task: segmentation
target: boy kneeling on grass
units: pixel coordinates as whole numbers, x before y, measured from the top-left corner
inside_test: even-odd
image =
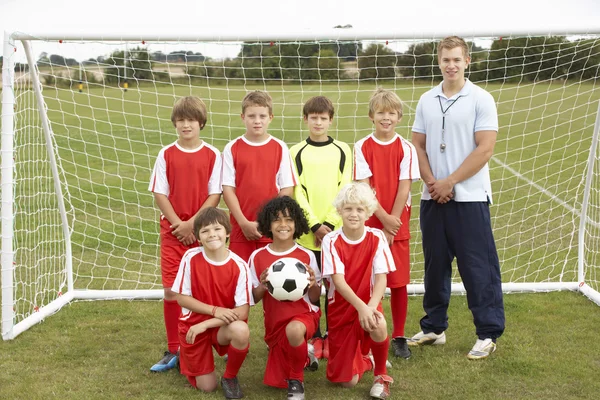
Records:
[[[248,353],[249,347],[249,329],[247,323],[249,308],[253,302],[250,276],[247,264],[225,246],[231,231],[229,217],[221,210],[211,207],[203,210],[194,221],[194,234],[203,246],[188,250],[183,257],[172,289],[177,295],[177,300],[182,309],[179,325],[180,355],[180,368],[182,373],[194,387],[207,392],[214,391],[217,387],[212,348],[221,356],[227,354],[228,360],[221,382],[224,394],[227,399],[236,399],[244,397],[237,378],[238,372]]]
[[[341,216],[343,224],[341,229],[331,232],[324,237],[322,243],[322,255],[323,277],[330,281],[328,296],[329,356],[327,368],[327,379],[344,387],[354,387],[365,371],[374,370],[375,379],[369,395],[374,398],[385,399],[390,396],[389,386],[394,381],[387,373],[387,360],[389,345],[386,320],[382,312],[381,300],[386,288],[386,275],[396,269],[385,235],[380,229],[365,227],[365,222],[374,212],[378,205],[374,192],[368,184],[353,182],[343,187],[333,203]]]

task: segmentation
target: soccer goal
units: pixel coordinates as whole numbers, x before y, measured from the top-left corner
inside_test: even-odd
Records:
[[[85,299],[160,299],[162,295],[159,261],[158,211],[147,188],[154,161],[161,147],[177,139],[169,117],[174,100],[183,95],[199,95],[207,104],[210,118],[201,138],[220,149],[244,131],[240,118],[242,97],[252,89],[268,90],[274,100],[274,119],[269,132],[291,146],[307,137],[301,116],[302,104],[313,95],[328,95],[337,109],[330,135],[350,144],[372,132],[367,114],[369,97],[377,86],[393,89],[404,102],[404,115],[397,132],[409,140],[419,95],[440,82],[435,43],[446,33],[363,33],[341,28],[318,33],[265,37],[98,37],[5,33],[2,72],[2,338],[10,340],[70,302]],[[488,90],[497,102],[500,126],[497,145],[490,163],[494,203],[491,209],[505,292],[565,290],[580,291],[600,305],[600,167],[599,158],[600,30],[581,29],[577,31],[554,32],[458,33],[472,45],[469,79]],[[413,184],[412,250],[412,293],[422,293],[423,264],[418,223],[421,183]],[[456,272],[452,289],[457,293],[464,290]]]

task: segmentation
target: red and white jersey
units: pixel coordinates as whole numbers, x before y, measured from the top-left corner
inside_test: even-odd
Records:
[[[280,330],[285,328],[292,318],[297,315],[312,312],[318,312],[319,308],[312,304],[307,293],[304,297],[294,302],[282,302],[274,299],[267,290],[262,298],[264,315],[265,331],[265,342],[269,343],[272,338],[277,338]],[[259,278],[263,271],[267,269],[276,261],[285,257],[295,258],[308,265],[314,271],[316,283],[320,285],[321,277],[316,258],[313,252],[296,244],[291,249],[285,252],[274,252],[268,245],[253,252],[249,260],[249,266],[253,287],[257,287],[261,284]]]
[[[181,220],[186,221],[195,215],[207,199],[210,194],[221,194],[220,177],[222,162],[219,151],[212,146],[204,142],[197,148],[189,150],[183,148],[175,142],[161,149],[157,158],[150,181],[149,191],[166,195],[174,210]],[[161,229],[169,230],[171,224],[161,215]],[[178,240],[173,236],[174,241]]]
[[[201,302],[209,305],[232,309],[246,304],[253,305],[253,300],[251,290],[251,280],[247,264],[239,257],[230,251],[227,259],[221,262],[212,261],[206,256],[202,247],[198,247],[187,251],[182,258],[179,269],[172,288],[174,292],[193,297]],[[185,327],[185,332],[193,325],[214,318],[209,315],[195,313],[182,307],[179,325]]]
[[[328,324],[331,329],[355,320],[358,316],[356,309],[337,292],[330,275],[343,274],[346,282],[357,296],[367,304],[371,298],[376,274],[386,274],[396,270],[392,255],[388,244],[382,231],[374,228],[365,227],[363,237],[355,241],[348,239],[343,233],[342,229],[331,232],[324,237],[322,243],[322,273],[324,278],[329,280],[330,285],[328,293]]]
[[[242,136],[228,143],[223,152],[223,162],[222,185],[236,187],[236,193],[242,213],[249,221],[256,221],[259,209],[265,202],[277,196],[281,188],[293,187],[298,183],[292,165],[292,161],[286,144],[280,140],[272,137],[261,143],[252,143]],[[246,241],[242,231],[232,214],[231,216],[232,230],[230,238],[230,242],[242,242]],[[264,237],[260,241],[270,242],[271,240]]]
[[[373,133],[355,143],[354,152],[354,180],[369,179],[370,186],[376,191],[376,196],[381,206],[387,213],[391,212],[395,201],[400,180],[408,180],[415,181],[420,179],[420,173],[417,155],[415,147],[408,141],[396,134],[393,139],[387,142],[383,142],[375,138]],[[410,238],[410,229],[411,196],[409,192],[407,203],[400,217],[402,224],[394,240],[405,240]],[[365,224],[371,227],[382,229],[383,225],[374,214]]]

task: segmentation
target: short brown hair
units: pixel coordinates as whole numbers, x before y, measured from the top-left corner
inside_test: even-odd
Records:
[[[393,110],[398,112],[399,119],[403,114],[402,102],[396,93],[392,91],[381,88],[378,88],[373,94],[370,99],[369,104],[369,117],[373,118],[374,115],[377,110],[389,111]]]
[[[270,115],[273,115],[273,109],[272,98],[267,92],[256,90],[257,91],[250,92],[246,95],[242,101],[242,114],[244,114],[247,107],[255,106],[262,107],[267,107]]]
[[[330,99],[324,96],[316,96],[311,98],[304,104],[303,111],[303,116],[306,118],[310,114],[315,114],[328,113],[331,120],[334,115],[334,107]]]
[[[202,228],[211,224],[215,223],[221,225],[225,228],[227,234],[231,234],[231,228],[230,219],[224,211],[219,209],[215,207],[207,207],[201,211],[199,215],[195,218],[193,226],[193,231],[196,238],[199,238],[199,233]]]
[[[443,39],[438,45],[437,49],[438,59],[441,57],[441,53],[443,49],[450,50],[458,47],[462,48],[464,57],[467,58],[469,57],[469,51],[468,46],[464,39],[460,37],[456,36],[450,36]]]
[[[207,113],[206,106],[200,98],[196,96],[188,96],[180,98],[174,105],[171,116],[171,120],[174,126],[177,119],[186,119],[198,121],[200,125],[200,129],[203,129],[207,121]]]

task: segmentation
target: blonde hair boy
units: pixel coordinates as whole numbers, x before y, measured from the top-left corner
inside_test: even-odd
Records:
[[[374,190],[366,183],[358,182],[353,182],[343,186],[334,201],[333,204],[339,213],[346,204],[357,204],[365,206],[367,213],[367,217],[370,217],[374,213],[378,206],[378,202],[376,198]]]
[[[403,111],[402,102],[396,93],[392,91],[381,88],[378,88],[373,94],[369,102],[369,117],[372,119],[377,111],[397,111],[399,119],[403,116]]]

